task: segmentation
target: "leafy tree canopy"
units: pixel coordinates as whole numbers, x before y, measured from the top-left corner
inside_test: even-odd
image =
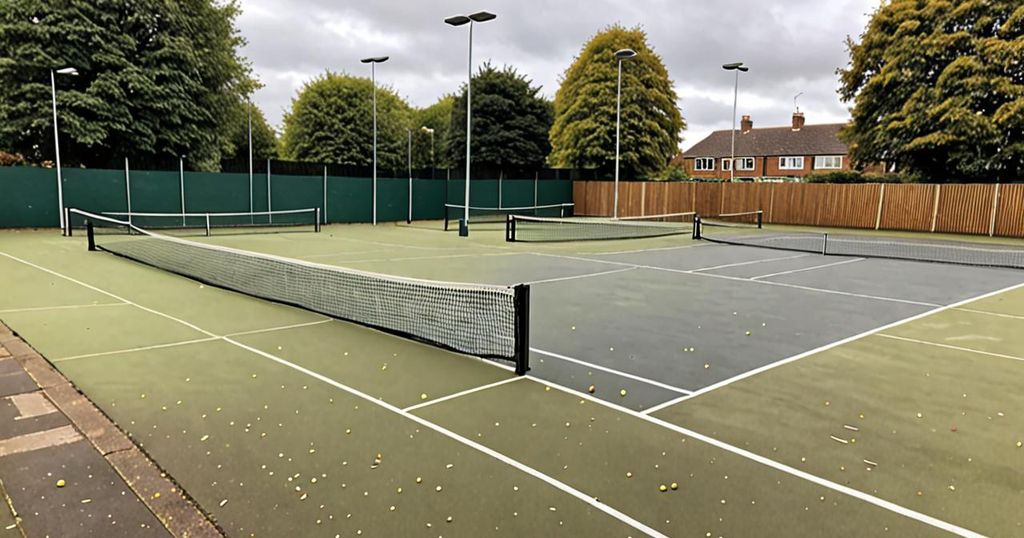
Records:
[[[445,95],[432,105],[414,112],[413,166],[418,169],[434,167],[439,168],[445,168],[450,165],[445,150],[450,128],[452,109],[455,98],[451,95]],[[433,135],[427,129],[433,129]]]
[[[242,112],[243,97],[254,88],[249,67],[237,52],[244,42],[233,25],[240,10],[234,0],[140,0],[129,2],[82,0],[3,0],[0,4],[0,149],[20,153],[33,162],[53,159],[50,70],[73,65],[79,76],[57,76],[57,96],[62,155],[67,163],[98,167],[107,166],[125,157],[142,165],[188,154],[194,167],[216,169],[231,135],[222,126],[234,123]]]
[[[252,116],[252,154],[254,161],[263,161],[267,159],[278,159],[280,155],[279,144],[276,133],[267,121],[261,109],[253,104],[251,110]],[[240,121],[235,125],[230,142],[230,147],[225,155],[228,159],[243,161],[249,158],[248,104]]]
[[[550,135],[552,165],[563,167],[613,169],[615,157],[615,138],[618,67],[614,52],[627,48],[635,50],[638,56],[622,62],[621,153],[620,164],[624,177],[645,177],[659,173],[678,152],[681,131],[685,128],[673,84],[661,59],[648,45],[646,33],[638,28],[628,29],[616,24],[598,33],[585,44],[580,54],[566,71],[555,99],[555,120]]]
[[[877,8],[859,42],[848,39],[850,62],[846,69],[840,69],[842,99],[853,102],[853,122],[843,133],[855,160],[862,162],[887,162],[900,171],[931,180],[977,180],[1018,179],[1024,177],[1024,4],[1019,0],[892,0]]]
[[[373,164],[373,85],[370,79],[329,71],[306,83],[293,100],[291,109],[284,117],[283,154],[287,159],[368,166]],[[407,103],[390,88],[378,86],[376,90],[378,127],[378,169],[404,170],[407,166],[407,129],[411,128],[411,111]]]
[[[552,123],[552,107],[550,102],[539,95],[540,88],[531,85],[531,81],[509,66],[499,69],[486,63],[472,79],[472,164],[490,168],[515,167],[538,167],[544,164],[550,149],[548,133]],[[465,84],[452,104],[451,125],[446,147],[449,162],[456,167],[465,165],[466,129],[466,88]]]

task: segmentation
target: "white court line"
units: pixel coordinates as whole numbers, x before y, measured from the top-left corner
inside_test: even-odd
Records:
[[[965,536],[982,536],[971,531],[846,486],[841,485],[718,440],[664,421],[549,382],[544,382],[528,376],[539,383],[585,399],[691,437],[740,456],[844,494],[848,495],[929,525]],[[447,429],[359,391],[316,372],[226,337],[220,337],[225,341],[312,377],[414,421],[535,477],[620,520],[652,536],[665,536],[656,530],[552,477],[492,449],[455,433]],[[61,274],[1,252],[4,256],[116,298],[131,303],[108,292]],[[942,307],[944,309],[974,300],[980,299],[1024,286],[1024,283],[953,305]],[[216,336],[189,323],[169,315],[153,311],[165,317],[205,333]],[[140,308],[149,311],[153,310],[136,304]]]
[[[669,385],[653,380],[632,374],[562,355],[531,347],[530,350],[537,353],[558,359],[578,364],[590,368],[602,371],[664,389],[673,392],[683,394],[691,394],[692,391]]]
[[[147,346],[86,354],[53,359],[51,362],[56,363],[112,355],[159,349],[175,347],[205,342],[209,342],[219,340],[219,337],[209,337],[207,338],[197,339]]]
[[[526,376],[539,384],[551,387],[574,396],[586,399],[590,401],[703,442],[720,449],[779,471],[854,498],[939,529],[966,537],[975,538],[984,538],[981,534],[880,498],[875,496],[775,461],[771,459],[686,428],[674,424],[603,400],[532,376]]]
[[[815,270],[847,264],[863,261],[866,259],[864,258],[855,258],[853,259],[821,265],[797,269],[762,275],[751,277],[750,280],[758,280],[773,277]]]
[[[120,302],[118,303],[110,303],[88,304],[76,305],[56,306],[42,307],[20,308],[0,310],[0,314],[55,310],[80,309],[87,308],[122,306],[131,306],[127,303]]]
[[[790,288],[813,292],[845,296],[930,307],[936,307],[941,305],[933,303],[864,294],[812,287],[780,282],[760,280],[753,280],[748,278],[736,277],[726,275],[660,267],[619,262],[597,259],[541,253],[533,253],[539,255],[585,261],[665,272],[690,275],[773,286]]]
[[[734,263],[720,265],[695,269],[691,270],[694,272],[708,271],[727,268],[737,267],[777,261],[787,260],[800,258],[809,256],[811,255],[807,253],[782,257],[770,258]]]
[[[837,341],[760,367],[697,390],[693,394],[665,402],[644,411],[645,414],[650,414],[684,401],[718,389],[736,382],[801,359],[880,332],[901,325],[973,302],[1024,287],[1024,282],[948,305],[938,307],[928,311]]]
[[[374,250],[358,251],[343,251],[328,253],[314,254],[298,256],[293,256],[297,259],[308,259],[338,256],[345,255],[368,254],[384,252],[393,252],[395,249],[372,249]]]
[[[430,256],[410,257],[386,258],[371,259],[347,260],[344,263],[352,264],[378,262],[412,261],[417,260],[442,259],[450,259],[472,257],[499,256],[506,256],[524,254],[517,252],[491,252],[489,253],[451,254]]]
[[[612,274],[635,270],[637,267],[627,267],[623,268],[617,269],[602,272],[592,273],[547,279],[532,281],[524,283],[530,285],[572,280],[582,279],[587,278]]]
[[[987,311],[963,308],[958,308],[954,310],[965,312],[992,316],[1005,318],[1009,319],[1024,320],[1024,316],[1020,315],[1007,314]]]
[[[405,412],[409,412],[453,399],[499,386],[524,379],[520,376],[515,376],[506,379],[485,385],[479,386],[459,392],[447,395],[443,397],[407,407],[402,410]]]
[[[240,332],[232,333],[225,336],[232,336],[230,337],[265,333],[304,327],[313,326],[330,322],[335,320],[332,318],[327,318],[316,321],[283,326],[273,327]]]
[[[181,319],[147,308],[75,279],[2,252],[1,255],[107,295],[132,304],[141,309],[155,313],[194,329],[261,356],[365,400],[424,426],[542,481],[560,490],[626,524],[651,536],[662,538],[667,538],[665,535],[618,510],[574,488],[563,482],[495,450],[457,434],[443,427],[341,383],[319,373],[263,351],[244,344],[225,336],[218,336]]]
[[[876,336],[918,344],[977,354],[1007,359],[1024,362],[1024,357],[1003,354],[963,347],[927,341],[887,334],[878,333]]]
[[[606,252],[600,252],[582,253],[580,254],[597,255],[613,255],[639,253],[686,249],[712,245],[708,243],[694,243],[696,244],[677,246],[656,248]]]

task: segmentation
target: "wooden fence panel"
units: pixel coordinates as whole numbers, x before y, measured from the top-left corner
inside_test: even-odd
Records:
[[[995,235],[1010,237],[1024,237],[1024,184],[1002,184],[1000,192],[1000,196],[995,229]]]
[[[732,213],[754,211],[767,208],[767,201],[764,195],[769,194],[770,184],[762,183],[722,183],[723,196],[722,213]]]
[[[774,194],[772,202],[771,222],[778,224],[807,225],[817,225],[822,196],[825,194],[825,184],[812,184],[780,183],[774,185]]]
[[[886,184],[880,224],[880,229],[887,230],[920,231],[931,231],[936,186],[921,184]]]
[[[993,204],[996,186],[989,184],[947,184],[941,186],[941,191],[935,228],[935,232],[980,234],[988,234],[990,229]]]
[[[817,220],[817,224],[821,226],[857,228],[875,228],[879,195],[881,188],[880,184],[829,184],[824,199],[819,201],[820,205]]]
[[[619,182],[619,210],[618,214],[620,217],[631,216],[640,216],[643,212],[643,199],[642,197],[645,186],[645,182]],[[614,190],[614,182],[612,182],[613,188]]]
[[[705,215],[716,215],[722,213],[723,199],[723,183],[697,183],[695,186],[696,190],[694,198],[695,211],[700,214]]]
[[[585,215],[589,214],[587,205],[588,199],[587,195],[590,182],[578,181],[573,181],[573,201],[574,205],[573,210],[575,215]]]

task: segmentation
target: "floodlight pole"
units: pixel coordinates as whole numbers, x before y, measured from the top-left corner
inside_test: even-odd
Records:
[[[413,185],[412,162],[412,131],[410,127],[407,131],[408,151],[407,150],[408,181],[408,209],[407,224],[411,224],[413,216]]]
[[[749,71],[749,68],[743,65],[743,62],[733,62],[735,63],[724,64],[722,69],[735,71],[734,96],[734,101],[732,121],[731,143],[730,164],[730,182],[734,182],[735,172],[735,145],[736,121],[738,94],[738,81],[739,73]]]
[[[65,68],[58,70],[50,69],[51,81],[52,106],[55,146],[55,153],[57,184],[59,224],[63,234],[66,234],[67,224],[65,220],[61,161],[59,145],[58,125],[56,95],[55,76],[58,72],[61,74],[78,75],[77,71],[73,68]]]
[[[252,134],[252,104],[251,99],[247,99],[248,105],[248,154],[249,176],[249,209],[251,220],[254,209],[253,204],[253,157]]]
[[[373,113],[373,190],[372,200],[373,198],[372,219],[373,225],[377,225],[377,106],[375,76],[375,64],[384,62],[388,60],[390,56],[378,56],[361,59],[361,63],[369,63],[371,67],[371,74]]]

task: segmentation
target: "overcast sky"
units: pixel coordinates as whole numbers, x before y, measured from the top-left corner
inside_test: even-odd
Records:
[[[795,95],[803,91],[798,103],[810,124],[847,121],[847,106],[838,99],[836,69],[847,64],[846,36],[859,36],[878,0],[510,0],[241,0],[240,32],[249,42],[242,51],[252,62],[256,77],[265,85],[254,97],[273,126],[280,128],[282,116],[303,83],[328,69],[369,77],[369,67],[358,62],[365,56],[389,55],[391,60],[377,68],[377,82],[393,87],[415,107],[429,106],[440,96],[454,91],[466,80],[468,28],[444,25],[445,17],[485,10],[498,14],[496,20],[474,27],[474,64],[489,60],[496,65],[511,64],[541,87],[544,95],[553,98],[562,74],[592,34],[613,23],[645,28],[650,44],[665,62],[679,97],[679,105],[688,125],[681,148],[693,145],[713,130],[731,127],[733,75],[722,70],[721,63],[744,60],[752,70],[741,75],[738,115],[751,114],[757,127],[788,125]]]

